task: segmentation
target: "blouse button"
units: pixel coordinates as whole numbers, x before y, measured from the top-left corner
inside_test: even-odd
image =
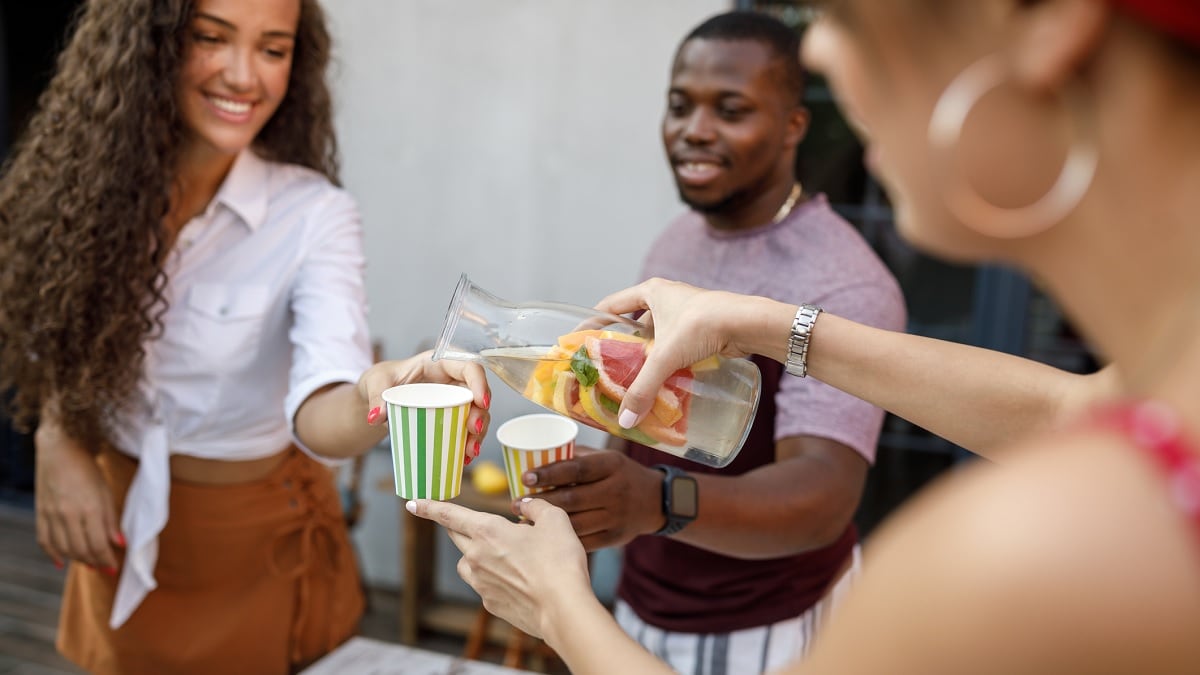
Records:
[[[228,307],[226,306],[221,306],[218,311],[219,315],[224,316],[228,315]]]

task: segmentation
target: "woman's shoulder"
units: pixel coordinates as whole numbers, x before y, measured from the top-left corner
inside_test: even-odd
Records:
[[[276,161],[256,156],[265,177],[265,191],[272,210],[300,212],[312,216],[345,211],[357,212],[356,200],[346,189],[337,185],[323,173],[312,168],[297,164]]]
[[[317,194],[331,194],[344,191],[324,174],[312,168],[298,164],[277,161],[256,156],[264,167],[269,178],[270,187],[274,191],[303,190]]]
[[[974,672],[981,663],[991,664],[990,672],[1180,672],[1180,665],[1200,660],[1200,645],[1193,639],[1200,630],[1200,544],[1188,519],[1172,508],[1168,488],[1158,467],[1124,436],[1092,428],[1045,436],[1023,443],[1002,467],[979,462],[956,472],[920,495],[868,541],[867,574],[837,622],[860,636],[891,624],[892,640],[905,642],[900,659],[912,662],[892,672]],[[842,639],[831,629],[830,649],[837,651]],[[925,659],[936,659],[940,667],[931,669]]]

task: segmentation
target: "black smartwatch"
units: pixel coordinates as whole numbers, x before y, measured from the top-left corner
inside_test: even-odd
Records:
[[[660,464],[653,467],[664,472],[662,488],[662,508],[665,519],[665,525],[653,534],[660,535],[669,535],[679,532],[698,516],[698,486],[695,479],[677,467]]]

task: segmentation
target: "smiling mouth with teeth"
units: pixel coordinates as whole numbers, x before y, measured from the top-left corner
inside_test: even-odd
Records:
[[[252,104],[247,102],[240,102],[222,98],[218,98],[213,96],[206,96],[207,100],[211,102],[214,106],[223,111],[233,114],[244,114],[250,111]]]

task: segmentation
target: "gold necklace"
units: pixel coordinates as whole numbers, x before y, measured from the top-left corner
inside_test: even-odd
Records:
[[[789,215],[794,207],[797,201],[802,194],[802,185],[797,181],[792,187],[788,197],[772,219],[771,223],[775,224],[781,221]]]

